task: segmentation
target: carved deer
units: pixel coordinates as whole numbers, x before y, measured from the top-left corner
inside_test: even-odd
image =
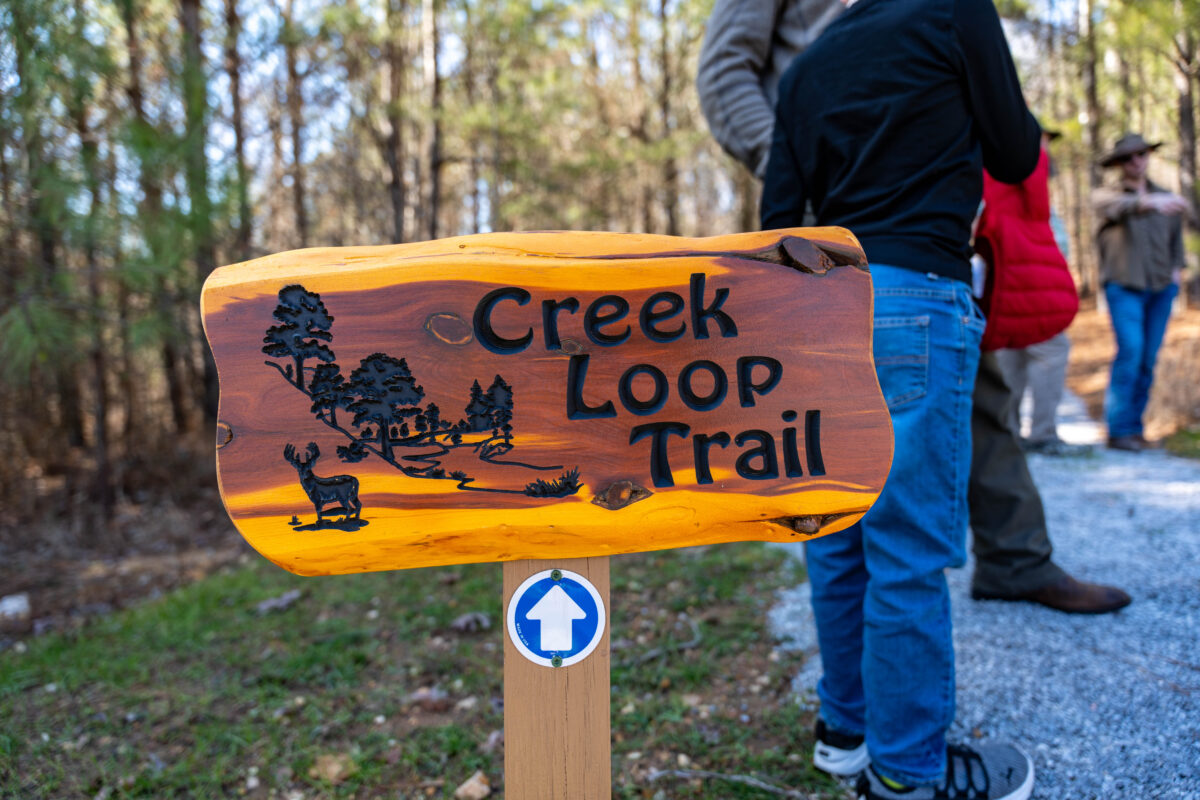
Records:
[[[358,498],[359,480],[351,475],[340,475],[329,477],[319,477],[313,474],[313,463],[321,456],[316,442],[310,442],[307,449],[308,458],[303,460],[297,455],[294,447],[290,443],[284,447],[284,457],[299,473],[301,485],[313,504],[317,514],[317,522],[321,521],[323,517],[341,515],[345,518],[360,518],[362,504]],[[337,506],[323,510],[323,507],[336,502]]]

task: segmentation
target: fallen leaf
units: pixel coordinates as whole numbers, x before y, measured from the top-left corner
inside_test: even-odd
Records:
[[[496,751],[499,747],[503,745],[504,737],[502,730],[494,730],[489,733],[486,741],[479,747],[480,751],[486,754],[491,754]]]
[[[490,783],[486,775],[481,771],[477,771],[472,776],[455,790],[454,797],[458,800],[483,800],[491,795]]]
[[[317,757],[315,763],[309,770],[309,776],[336,785],[340,784],[357,771],[357,766],[349,754],[322,754]]]
[[[279,596],[262,601],[256,605],[256,613],[260,616],[273,612],[286,610],[296,602],[302,596],[302,592],[297,589],[292,589]]]
[[[438,687],[422,687],[408,696],[407,701],[409,705],[415,705],[428,712],[435,713],[447,711],[451,706],[451,702],[446,692]]]
[[[490,618],[487,614],[480,612],[470,612],[455,618],[451,624],[452,629],[460,633],[473,633],[490,629],[492,624]]]

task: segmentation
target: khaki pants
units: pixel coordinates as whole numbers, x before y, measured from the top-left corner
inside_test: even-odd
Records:
[[[1044,342],[1022,349],[1008,349],[996,351],[996,357],[1000,368],[1015,397],[1010,416],[1010,424],[1019,435],[1021,430],[1020,407],[1027,386],[1032,396],[1031,430],[1027,440],[1033,443],[1041,443],[1057,439],[1056,420],[1057,409],[1062,397],[1070,347],[1065,331]]]

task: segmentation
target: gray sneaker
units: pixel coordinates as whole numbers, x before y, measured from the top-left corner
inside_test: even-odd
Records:
[[[817,768],[831,774],[843,777],[852,777],[862,771],[870,762],[864,737],[845,734],[829,729],[822,719],[818,718],[815,733],[816,744],[814,749],[813,762]]]
[[[883,781],[872,766],[863,772],[858,780],[856,792],[859,800],[1029,800],[1034,782],[1034,769],[1031,759],[1015,746],[1006,744],[990,744],[972,748],[951,745],[947,749],[947,765],[945,775],[938,786],[923,787],[893,788]]]
[[[1093,454],[1094,449],[1091,445],[1067,443],[1056,437],[1051,439],[1034,442],[1026,440],[1023,443],[1023,449],[1026,453],[1046,455],[1056,457],[1074,457],[1089,456]]]

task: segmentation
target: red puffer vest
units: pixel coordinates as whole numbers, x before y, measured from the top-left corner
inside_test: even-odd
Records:
[[[988,263],[988,277],[982,304],[988,319],[981,349],[1022,348],[1047,340],[1066,328],[1075,316],[1079,303],[1074,281],[1050,227],[1049,159],[1043,148],[1037,167],[1030,177],[1018,185],[1003,184],[984,172],[984,208],[976,232],[975,247]]]

